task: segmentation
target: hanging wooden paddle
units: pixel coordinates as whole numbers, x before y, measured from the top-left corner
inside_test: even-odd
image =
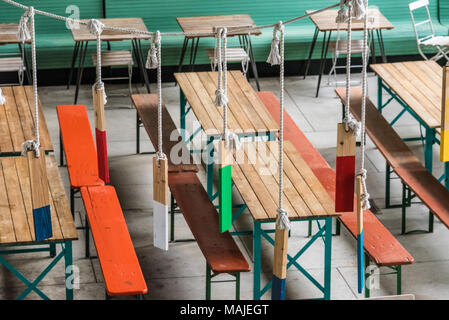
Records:
[[[26,154],[28,165],[30,179],[33,214],[34,228],[36,241],[42,241],[52,237],[51,209],[50,208],[49,194],[47,174],[46,168],[45,153],[44,149],[41,146],[39,149],[40,153],[40,157],[36,157],[35,151],[27,151]]]
[[[219,144],[219,157],[220,161],[219,168],[219,232],[225,232],[232,228],[232,150],[226,149],[226,142],[222,139]]]
[[[154,246],[163,250],[168,250],[168,174],[168,159],[157,159],[156,156],[153,160],[153,230]]]
[[[106,128],[106,124],[104,106],[104,91],[101,89],[96,89],[95,86],[92,89],[95,120],[96,145],[97,147],[97,158],[98,164],[99,176],[105,183],[109,183],[109,175],[107,145]]]
[[[336,170],[336,184],[335,207],[336,212],[352,212],[354,208],[354,200],[353,202],[354,192],[355,166],[356,142],[356,138],[351,128],[347,132],[344,123],[339,123],[337,131],[337,147]]]
[[[356,176],[356,185],[357,207],[357,257],[358,282],[358,292],[362,293],[364,285],[364,261],[363,238],[363,204],[362,197],[364,192],[363,187],[362,180],[361,176]]]
[[[289,230],[276,228],[275,233],[274,261],[273,269],[272,288],[272,300],[285,300],[285,289],[287,269],[287,260],[288,240],[288,236]]]
[[[445,162],[449,161],[449,66],[445,65],[443,69],[443,75],[442,98],[442,104],[441,129],[440,152],[440,161]]]

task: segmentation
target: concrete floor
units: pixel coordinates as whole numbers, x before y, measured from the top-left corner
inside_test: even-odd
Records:
[[[134,245],[150,292],[144,299],[205,299],[205,259],[195,242],[171,244],[168,253],[152,247],[152,164],[151,155],[135,155],[135,113],[127,97],[112,97],[113,93],[127,93],[126,85],[107,85],[108,103],[106,112],[111,183],[116,187]],[[415,264],[403,267],[403,293],[414,294],[417,299],[449,299],[449,251],[445,242],[449,240],[449,231],[436,219],[434,233],[400,235],[400,209],[384,209],[385,175],[385,160],[369,140],[367,146],[368,190],[380,210],[378,217],[412,255],[415,259]],[[341,109],[339,101],[333,92],[333,87],[323,86],[319,98],[314,97],[317,78],[313,75],[305,80],[298,77],[286,78],[286,109],[313,144],[333,167],[335,167],[336,124],[341,118]],[[333,238],[332,255],[332,299],[359,299],[363,297],[356,292],[356,243],[343,226],[341,235]],[[79,240],[74,243],[74,263],[80,269],[80,288],[75,291],[75,299],[104,299],[104,285],[98,260],[84,258],[84,234],[80,229]],[[58,135],[58,124],[55,108],[57,104],[73,104],[74,87],[67,91],[64,86],[39,88],[40,98],[43,104],[48,126],[56,149],[55,155],[59,158]],[[50,263],[46,253],[14,255],[6,258],[32,280]],[[288,299],[314,298],[321,295],[297,270],[289,270],[287,278],[286,295]],[[321,282],[323,272],[323,244],[318,240],[300,260],[301,264]],[[40,288],[53,299],[64,299],[63,263],[59,264],[42,282]],[[5,269],[0,267],[0,299],[10,299],[16,297],[25,287]],[[179,88],[172,83],[163,83],[163,99],[175,122],[179,121]],[[427,210],[423,205],[415,204],[408,212],[408,229],[426,229],[428,216]],[[396,123],[395,128],[402,137],[419,136],[419,126],[413,118],[406,114]],[[294,252],[307,241],[307,223],[293,223],[292,236],[289,241],[290,251]],[[372,291],[372,296],[395,295],[395,275],[380,276],[379,288]],[[212,299],[234,299],[234,285],[229,283],[212,284]],[[263,242],[263,281],[271,280],[272,247]],[[234,238],[248,260],[252,265],[252,243],[249,235]],[[242,274],[241,298],[252,299],[252,273]],[[191,234],[181,214],[176,216],[176,238],[190,238]],[[79,102],[88,106],[93,125],[93,117],[90,86],[82,86]],[[279,92],[278,78],[265,78],[261,80],[261,90]],[[235,230],[242,230],[251,226],[250,214],[244,214],[234,226]],[[400,182],[395,179],[392,183],[392,201],[400,201],[401,191]],[[374,75],[369,75],[369,95],[376,102],[377,82]],[[385,117],[391,121],[401,108],[393,102],[385,111]],[[154,151],[143,128],[141,134],[142,151]],[[442,173],[442,166],[439,162],[438,149],[434,148],[434,170],[436,177]],[[84,213],[82,201],[76,199],[76,222],[79,226]],[[408,144],[422,160],[423,152],[420,142]],[[68,188],[68,182],[66,168],[61,168],[60,172]],[[188,129],[197,127],[190,114],[188,121]],[[133,90],[144,93],[144,88],[139,85]],[[31,293],[28,299],[37,299],[37,295]],[[200,177],[204,180],[204,172],[200,172]]]

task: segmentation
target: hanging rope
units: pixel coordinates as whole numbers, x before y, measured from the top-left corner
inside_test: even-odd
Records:
[[[103,23],[96,19],[90,19],[88,23],[87,22],[87,27],[90,33],[96,36],[97,48],[97,56],[96,77],[96,81],[93,87],[98,90],[102,90],[103,94],[104,104],[108,103],[107,102],[107,97],[105,91],[104,82],[103,84],[102,79],[101,46],[101,35],[105,27]]]
[[[216,96],[215,101],[215,106],[219,107],[221,106],[225,107],[228,103],[228,99],[226,94],[227,88],[227,72],[226,49],[226,27],[221,27],[217,28],[216,37],[216,50],[218,54],[218,87],[215,93]],[[224,108],[224,139],[226,135],[227,121],[227,115],[226,108]]]
[[[161,51],[161,33],[157,30],[155,39],[155,43],[157,46],[157,50],[156,54],[157,60],[157,77],[158,99],[158,151],[156,156],[157,160],[166,160],[167,158],[163,151],[163,145],[162,110],[163,107],[162,102],[162,73],[161,69],[162,67],[161,56],[162,58]]]
[[[268,57],[266,62],[270,64],[271,66],[276,65],[280,65],[281,63],[281,57],[279,53],[279,39],[277,35],[278,31],[280,31],[280,27],[284,28],[281,21],[277,26],[273,28],[273,38],[271,44],[271,49]]]
[[[158,49],[156,49],[157,39],[157,35],[152,37],[151,45],[147,55],[146,68],[149,69],[154,69],[158,68],[158,54],[157,56]],[[159,41],[160,39],[160,33],[159,31],[157,32],[159,35]]]
[[[20,19],[18,31],[17,36],[20,42],[21,41],[23,45],[25,43],[23,42],[29,41],[31,38],[30,32],[28,28],[28,23],[30,16],[30,11],[29,9],[25,11],[25,12]]]
[[[338,19],[343,19],[343,15],[348,17],[346,19],[348,24],[347,29],[347,47],[346,76],[346,95],[347,99],[345,107],[345,116],[343,120],[347,132],[351,128],[356,137],[360,136],[361,127],[360,123],[353,117],[350,111],[351,99],[351,66],[352,42],[352,4],[349,0],[347,4],[348,8],[346,14],[342,14],[340,18],[337,15],[337,21],[342,21]]]
[[[365,14],[364,21],[363,50],[362,59],[363,57],[362,76],[362,96],[361,119],[361,166],[359,174],[362,180],[362,196],[363,208],[366,210],[370,208],[369,198],[370,196],[367,191],[366,182],[367,171],[365,168],[365,155],[366,133],[366,110],[367,88],[367,75],[368,53],[369,48],[367,44],[368,42],[368,15],[367,11],[368,5],[368,0],[365,0],[366,12],[364,9]]]
[[[283,229],[290,230],[290,222],[288,217],[288,213],[283,207],[283,197],[284,165],[284,106],[285,102],[284,91],[284,76],[285,72],[284,67],[284,55],[285,47],[284,26],[281,20],[277,25],[275,29],[276,32],[280,31],[280,117],[279,148],[279,206],[277,210],[278,216],[277,214],[276,224],[277,228],[283,230]]]
[[[31,38],[32,46],[31,44],[32,58],[32,69],[33,81],[34,103],[34,110],[35,115],[34,119],[35,131],[35,140],[28,140],[22,143],[22,155],[25,155],[27,151],[34,151],[37,158],[41,157],[39,149],[40,145],[39,120],[39,106],[38,102],[37,79],[37,72],[36,49],[35,24],[35,12],[33,7],[28,7],[28,13],[31,23]]]

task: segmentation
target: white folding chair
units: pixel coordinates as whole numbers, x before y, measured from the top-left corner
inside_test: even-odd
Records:
[[[430,1],[426,0],[419,0],[409,4],[409,9],[416,38],[419,54],[426,60],[430,60],[437,61],[444,57],[448,62],[449,60],[448,54],[449,50],[449,36],[436,36],[433,24],[431,18],[428,6]],[[428,18],[422,21],[416,22],[415,17],[415,11],[424,8],[425,10],[425,14]],[[424,47],[435,47],[438,51],[434,56],[429,59],[424,53],[423,50]],[[425,28],[426,24],[428,29],[427,32],[421,32],[421,35],[419,29]]]

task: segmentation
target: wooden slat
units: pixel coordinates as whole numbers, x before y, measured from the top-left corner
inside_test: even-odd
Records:
[[[179,25],[185,33],[212,33],[215,26],[225,26],[231,28],[228,32],[228,36],[237,35],[244,35],[248,32],[233,32],[231,27],[248,26],[254,26],[255,24],[249,15],[245,14],[238,14],[234,15],[207,16],[191,17],[177,17],[176,19]],[[261,31],[258,29],[251,31],[251,35],[260,35]]]
[[[22,42],[18,37],[18,31],[19,25],[15,23],[4,23],[0,24],[0,43],[3,44],[21,44]],[[27,43],[31,43],[31,39],[25,42]]]
[[[3,87],[2,89],[6,100],[4,107],[5,107],[5,111],[9,127],[9,131],[11,135],[11,139],[13,144],[13,149],[9,150],[5,150],[5,152],[21,152],[21,146],[25,139],[22,129],[16,103],[13,92],[12,87]]]
[[[3,190],[0,193],[0,243],[12,243],[16,240],[15,235],[13,222],[11,212],[11,207],[6,190],[6,185],[4,176],[3,171],[3,167],[4,166],[0,165],[0,190]]]
[[[0,153],[12,152],[13,148],[12,139],[11,135],[8,121],[6,113],[6,105],[1,107],[0,108]]]
[[[28,105],[28,101],[23,87],[13,86],[13,91],[20,120],[21,125],[25,140],[35,140],[35,128],[32,114],[31,113],[30,106]]]
[[[320,31],[336,31],[338,28],[338,24],[335,22],[336,20],[338,10],[328,10],[311,16],[311,19]],[[375,21],[371,28],[375,29],[393,29],[394,27],[392,23],[376,8],[369,8],[368,11],[368,16],[375,16]],[[364,26],[363,21],[354,20],[352,26],[352,30],[357,31],[363,30]],[[347,23],[340,23],[340,30],[347,30]],[[308,10],[305,12],[310,13],[315,10]]]

